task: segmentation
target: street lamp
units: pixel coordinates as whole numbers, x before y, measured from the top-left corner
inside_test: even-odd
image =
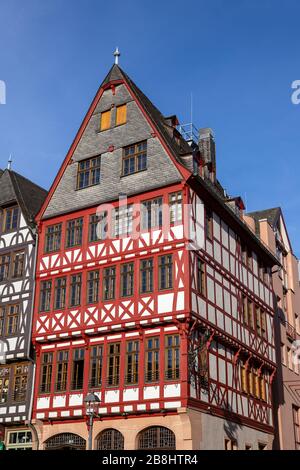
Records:
[[[92,441],[93,427],[93,423],[94,417],[98,415],[98,408],[100,401],[99,397],[93,392],[89,393],[88,393],[84,400],[85,405],[86,409],[86,415],[88,419],[87,421],[89,434],[88,439],[88,450],[92,450]]]

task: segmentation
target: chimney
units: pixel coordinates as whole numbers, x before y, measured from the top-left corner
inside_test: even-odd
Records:
[[[216,165],[215,144],[214,137],[212,129],[208,128],[203,128],[199,130],[199,148],[201,156],[202,163],[204,167],[204,177],[209,178],[214,184],[216,180]]]

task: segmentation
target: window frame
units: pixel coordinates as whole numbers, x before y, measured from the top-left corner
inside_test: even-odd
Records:
[[[76,184],[76,191],[80,191],[90,187],[97,186],[101,181],[101,154],[93,157],[87,158],[83,160],[78,161],[77,173]],[[81,175],[84,175],[84,182],[87,174],[88,184],[84,184],[83,186],[80,186],[80,181]],[[86,165],[89,161],[89,167],[79,168],[82,164]],[[97,176],[94,175],[93,179],[93,172],[97,172]],[[93,165],[94,160],[98,164]]]
[[[45,231],[44,252],[45,254],[58,252],[61,248],[62,234],[62,223],[56,223],[58,224],[54,224],[46,226]],[[48,243],[50,236],[53,236],[53,242],[52,240],[53,245],[53,249],[49,249],[48,247]],[[51,234],[49,230],[53,228],[54,230]]]
[[[2,234],[5,234],[17,231],[19,229],[20,225],[20,216],[21,214],[20,207],[16,204],[13,205],[8,207],[3,208],[2,211],[2,215],[3,217],[1,226],[2,232]],[[10,227],[7,229],[6,225],[7,223],[7,217],[9,212],[12,212]],[[17,210],[16,222],[16,226],[14,227],[13,223],[14,219],[14,211]]]
[[[147,140],[144,140],[139,142],[123,147],[122,156],[122,169],[121,176],[124,177],[128,176],[147,170],[148,156],[148,144]],[[128,173],[125,173],[125,161],[132,159],[130,158],[134,158],[134,171],[130,172],[130,162],[129,165],[129,169]],[[139,169],[138,166],[138,158],[142,155],[143,155],[146,154],[145,159],[146,163],[144,168]],[[127,148],[128,149],[133,147],[135,151],[131,154],[126,155]],[[142,148],[142,150],[137,150],[139,145],[143,145],[146,144],[145,148]]]

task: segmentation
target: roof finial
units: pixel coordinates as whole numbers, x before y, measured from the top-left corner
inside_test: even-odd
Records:
[[[10,170],[11,170],[12,164],[12,156],[11,153],[8,161],[7,169]]]
[[[115,60],[115,64],[118,65],[119,61],[119,59],[120,55],[121,55],[119,51],[118,46],[117,46],[115,51],[114,54]]]

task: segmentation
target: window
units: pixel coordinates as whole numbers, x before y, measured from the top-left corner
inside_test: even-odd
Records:
[[[157,382],[159,379],[159,337],[153,337],[146,340],[145,366],[146,368],[145,375],[145,382]]]
[[[138,445],[138,449],[143,450],[141,449],[161,450],[165,449],[166,450],[176,450],[176,443],[175,434],[169,429],[164,427],[158,426],[152,426],[144,430],[139,434]]]
[[[4,333],[4,322],[5,308],[4,306],[0,306],[0,335],[1,337]]]
[[[128,263],[126,264],[122,264],[121,267],[121,296],[124,297],[132,296],[133,295],[134,285],[134,264],[132,263]]]
[[[40,304],[39,311],[42,312],[46,312],[50,311],[51,305],[51,295],[52,281],[42,281],[40,285],[41,286],[40,295]]]
[[[102,380],[102,374],[103,352],[103,347],[102,345],[100,346],[95,346],[91,348],[90,365],[90,387],[93,388],[97,388],[101,386]]]
[[[7,314],[6,329],[6,333],[8,336],[16,334],[18,331],[19,318],[20,308],[19,304],[14,304],[16,305],[11,305],[7,306]]]
[[[255,306],[255,310],[256,326],[256,330],[258,335],[260,336],[262,335],[261,326],[261,311],[259,307],[257,306]]]
[[[8,433],[7,446],[6,445],[7,450],[32,450],[32,433],[29,431],[23,430],[21,431],[11,431]]]
[[[121,125],[126,123],[127,112],[127,108],[126,104],[124,104],[120,106],[117,106],[116,111],[116,126]]]
[[[244,325],[249,325],[249,320],[248,303],[248,298],[244,295],[242,295],[242,307],[243,321]]]
[[[119,378],[120,372],[120,343],[109,343],[108,346],[108,353],[107,384],[109,386],[117,386],[119,385],[120,377]]]
[[[182,221],[182,193],[181,191],[179,192],[173,193],[169,195],[169,207],[170,219],[170,223],[176,223]]]
[[[40,393],[49,393],[51,388],[52,373],[53,363],[53,353],[44,353],[42,356],[41,378],[40,381]]]
[[[145,141],[140,143],[125,147],[123,150],[123,169],[122,173],[124,177],[125,176],[146,169],[147,165],[147,141]]]
[[[6,366],[0,366],[0,403],[6,403],[8,398],[9,385],[10,373],[10,368]]]
[[[66,305],[66,278],[64,277],[62,278],[58,278],[55,280],[55,284],[54,305],[54,309],[57,310],[64,309]]]
[[[159,288],[160,290],[167,289],[171,289],[173,285],[173,260],[172,255],[167,255],[159,257]]]
[[[90,304],[97,303],[99,300],[99,271],[97,270],[95,271],[89,271],[87,275],[87,303]]]
[[[46,229],[45,246],[45,252],[48,253],[58,251],[60,250],[61,238],[62,228],[62,224],[55,224],[57,225],[52,225],[47,227]]]
[[[242,243],[241,244],[242,260],[243,264],[247,266],[247,258],[248,254],[246,246]]]
[[[57,357],[56,378],[56,382],[55,391],[58,392],[66,391],[67,385],[68,366],[69,360],[69,351],[63,350],[57,352]]]
[[[3,232],[9,232],[15,230],[17,230],[19,221],[19,207],[17,206],[16,206],[4,209],[3,218]]]
[[[9,278],[10,264],[10,256],[9,254],[5,254],[0,256],[0,282],[7,280]]]
[[[71,389],[74,390],[80,390],[83,388],[84,368],[84,349],[75,349],[73,352],[73,363],[72,378]]]
[[[258,450],[260,451],[267,450],[267,444],[259,442],[258,445]]]
[[[109,129],[111,125],[111,110],[108,110],[101,113],[100,129],[101,131]]]
[[[124,448],[124,438],[122,434],[122,433],[115,429],[104,429],[99,435],[96,440],[97,451],[98,450],[123,450]]]
[[[153,228],[162,227],[162,198],[161,197],[147,201],[142,202],[141,207],[141,226],[142,230],[149,230]]]
[[[115,298],[115,292],[116,272],[116,268],[117,267],[114,266],[107,268],[104,269],[103,274],[103,299],[106,300],[110,300]]]
[[[125,383],[128,384],[137,384],[138,382],[139,355],[139,341],[128,341],[126,344],[126,368]]]
[[[197,287],[196,285],[197,290],[201,295],[205,296],[206,292],[205,272],[205,263],[200,259],[202,258],[197,257],[197,277],[196,282],[197,280]]]
[[[78,163],[77,185],[77,189],[83,189],[90,186],[96,185],[100,183],[100,168],[101,160],[100,155],[96,157],[87,159]]]
[[[225,450],[227,450],[231,451],[239,449],[237,447],[237,442],[234,440],[228,439],[226,438],[224,442],[224,446]]]
[[[94,214],[90,216],[89,223],[89,242],[95,242],[99,240],[104,240],[107,238],[108,228],[107,212],[106,211],[99,214]]]
[[[212,240],[213,232],[213,221],[212,212],[209,208],[205,208],[205,226],[206,238],[210,240]]]
[[[260,310],[261,328],[261,336],[265,339],[267,338],[266,321],[266,312],[261,309]]]
[[[289,369],[293,370],[293,361],[292,352],[290,347],[287,347],[287,351],[288,365]]]
[[[140,291],[141,293],[145,293],[152,292],[153,290],[153,259],[151,258],[149,259],[141,260],[140,263]]]
[[[28,376],[28,365],[26,364],[20,364],[15,366],[14,367],[14,379],[13,400],[15,402],[24,402],[26,399],[27,390]]]
[[[281,360],[283,365],[285,366],[287,365],[286,356],[286,348],[284,343],[281,343]]]
[[[115,237],[126,236],[132,232],[133,216],[133,205],[125,206],[127,205],[122,205],[119,207],[114,209],[113,213],[114,215],[114,235]]]
[[[247,265],[248,269],[252,269],[252,253],[249,249],[247,252]]]
[[[296,450],[300,450],[300,408],[294,405],[292,405],[293,415],[294,432],[295,438],[295,448]]]
[[[82,278],[81,274],[77,274],[79,275],[73,275],[71,276],[70,289],[70,307],[79,306],[81,302],[81,286]]]
[[[180,344],[179,335],[167,335],[165,338],[165,379],[179,379],[180,371]]]
[[[82,241],[83,224],[83,220],[82,218],[78,218],[78,219],[68,221],[67,224],[67,237],[66,246],[69,247],[77,246],[81,245]]]
[[[252,367],[245,364],[241,364],[241,387],[243,392],[248,394],[261,400],[266,401],[266,382],[265,378],[263,374],[260,370],[253,366]]]
[[[255,322],[254,315],[255,317],[254,311],[254,307],[253,302],[251,302],[248,298],[248,312],[249,326],[253,331],[255,328]]]
[[[13,259],[12,274],[12,278],[15,279],[20,278],[23,276],[24,270],[25,252],[23,251],[19,251],[14,253],[13,254]]]

